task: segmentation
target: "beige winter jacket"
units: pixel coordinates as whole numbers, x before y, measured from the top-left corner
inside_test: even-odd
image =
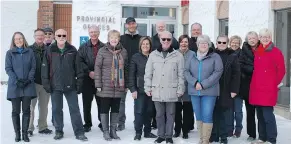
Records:
[[[146,65],[145,72],[144,81],[145,79],[144,89],[145,87],[145,92],[151,92],[153,101],[164,102],[177,102],[178,100],[178,94],[183,94],[185,89],[184,82],[184,78],[183,74],[184,70],[184,58],[182,54],[178,51],[174,50],[168,53],[166,57],[164,59],[162,52],[155,50],[150,55]]]

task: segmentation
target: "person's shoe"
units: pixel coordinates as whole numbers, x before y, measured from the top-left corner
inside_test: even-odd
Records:
[[[123,124],[119,124],[117,128],[117,131],[123,131],[125,129],[125,125]]]
[[[85,126],[84,124],[83,129],[84,127],[84,132],[90,132],[91,131],[91,127],[89,126]]]
[[[77,139],[81,141],[88,141],[88,138],[83,134],[79,134],[81,135],[76,136],[76,140]]]
[[[234,134],[231,130],[228,134],[228,137],[233,137],[234,135]]]
[[[211,136],[210,137],[209,141],[210,143],[215,142],[219,142],[219,137]]]
[[[188,133],[183,133],[182,139],[183,138],[184,139],[188,139]]]
[[[27,131],[29,137],[32,137],[33,135],[33,131],[29,131],[31,130]]]
[[[141,134],[136,134],[134,138],[134,140],[139,140],[137,141],[141,140]]]
[[[56,131],[54,138],[55,140],[59,140],[62,139],[64,134],[63,131]]]
[[[20,132],[21,131],[15,133],[15,142],[17,142],[21,141],[21,136]]]
[[[241,132],[235,132],[233,136],[233,137],[238,138],[241,136]]]
[[[247,138],[247,141],[251,142],[255,141],[255,138],[250,136]]]
[[[173,144],[173,139],[171,138],[166,138],[166,144]]]
[[[158,137],[154,142],[155,144],[159,143],[163,143],[161,142],[165,141],[165,139],[160,137]]]
[[[146,138],[157,138],[157,136],[152,133],[145,133],[144,136]]]
[[[24,142],[30,142],[30,140],[27,133],[22,133],[22,138]]]
[[[41,131],[38,132],[41,134],[52,134],[53,131],[47,128]]]
[[[228,142],[227,138],[222,139],[220,140],[220,144],[228,144]]]
[[[180,135],[180,133],[175,132],[173,136],[175,138],[179,137]]]

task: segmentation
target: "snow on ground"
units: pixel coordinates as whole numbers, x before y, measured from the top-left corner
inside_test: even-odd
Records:
[[[117,133],[121,138],[121,140],[114,140],[110,142],[103,140],[102,133],[97,126],[99,123],[97,116],[97,108],[95,100],[92,106],[92,118],[93,124],[92,131],[86,134],[89,140],[88,142],[84,142],[84,144],[97,144],[95,143],[104,144],[149,144],[153,143],[154,139],[144,139],[143,137],[141,141],[134,141],[133,138],[135,134],[133,122],[134,118],[133,111],[133,100],[130,94],[127,95],[126,108],[127,119],[126,122],[126,130]],[[52,144],[76,144],[81,142],[76,140],[73,132],[69,114],[68,107],[66,100],[64,100],[64,138],[57,141],[53,139],[54,134],[50,135],[43,135],[36,133],[38,132],[37,128],[34,132],[34,136],[30,138],[32,144],[45,144],[43,143]],[[14,132],[12,123],[11,118],[11,102],[6,100],[6,87],[2,85],[0,89],[1,95],[1,124],[1,144],[9,144],[14,143]],[[278,144],[290,144],[291,139],[290,135],[291,125],[291,121],[283,118],[279,116],[276,116],[278,128]],[[181,138],[174,138],[174,143],[179,144],[198,144],[198,133],[196,127],[189,135],[189,139],[185,140]],[[230,144],[250,144],[246,140],[247,138],[246,129],[244,128],[241,137],[237,139],[231,138],[229,141]],[[51,110],[49,110],[48,119],[48,124],[50,129],[55,130],[51,123]],[[79,104],[82,115],[82,98],[83,97],[79,96]],[[38,110],[36,106],[35,123],[35,127],[37,124]],[[245,128],[245,117],[244,115],[244,126]],[[49,109],[51,109],[51,104],[49,104]],[[152,132],[156,134],[156,130]],[[20,143],[24,143],[23,141]]]

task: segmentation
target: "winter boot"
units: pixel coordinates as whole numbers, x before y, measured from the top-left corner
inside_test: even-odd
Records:
[[[110,113],[110,134],[111,138],[115,139],[119,139],[121,138],[117,136],[116,132],[117,128],[117,124],[119,119],[118,115],[120,114],[116,113]]]
[[[203,139],[202,138],[203,133],[202,132],[202,121],[196,121],[197,125],[197,128],[199,133],[200,141],[199,139],[199,144],[202,144]]]
[[[209,144],[209,140],[211,135],[213,124],[214,123],[203,123],[202,126],[202,144]]]
[[[12,116],[12,118],[15,134],[15,142],[19,142],[21,140],[20,127],[20,119],[19,115],[15,116]]]
[[[22,138],[25,142],[29,142],[30,140],[28,136],[28,129],[30,120],[30,116],[28,115],[29,116],[23,115],[22,118]]]
[[[110,141],[113,139],[110,137],[109,130],[109,114],[100,114],[100,116],[103,132],[103,138],[108,141]]]

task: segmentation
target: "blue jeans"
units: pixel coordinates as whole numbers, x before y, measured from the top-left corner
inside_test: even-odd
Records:
[[[240,97],[236,96],[234,99],[234,111],[230,114],[232,114],[231,117],[232,118],[231,127],[230,131],[233,132],[235,129],[235,133],[240,133],[243,127],[242,122],[243,118],[243,114],[242,107],[243,101]],[[236,124],[234,128],[234,120]]]
[[[259,139],[265,141],[267,141],[273,144],[277,143],[276,142],[277,136],[277,126],[275,117],[274,112],[274,108],[271,106],[257,106],[256,109],[257,111],[258,125]]]
[[[191,95],[191,99],[193,110],[196,116],[196,120],[198,121],[202,121],[204,123],[213,123],[213,112],[217,97],[218,96],[197,96]]]

